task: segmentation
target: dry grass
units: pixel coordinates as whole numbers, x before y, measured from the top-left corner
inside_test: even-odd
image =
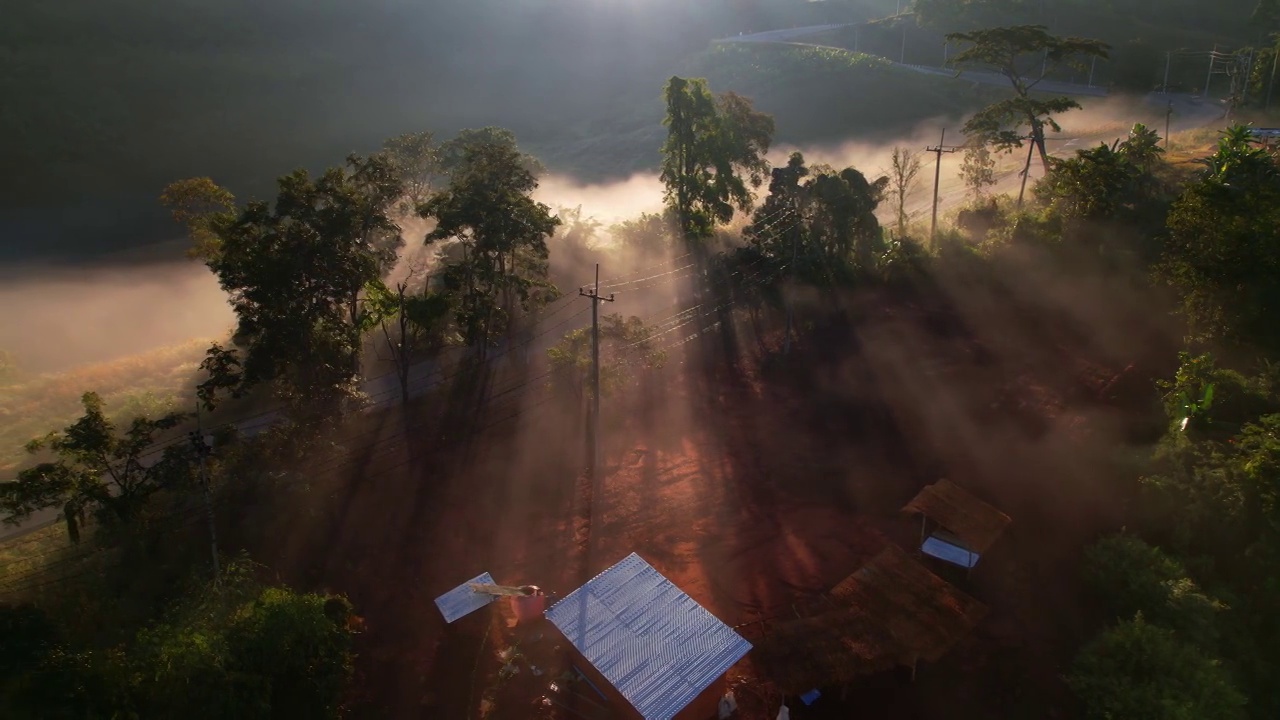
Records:
[[[181,344],[165,347],[109,362],[85,366],[61,373],[21,377],[0,386],[0,478],[9,479],[27,456],[23,447],[29,440],[65,426],[81,415],[81,395],[89,390],[99,393],[105,402],[109,413],[120,419],[153,414],[188,405],[187,399],[193,398],[192,382],[209,339],[194,339]]]
[[[74,549],[64,524],[59,521],[48,526],[0,544],[0,596],[7,595],[23,586],[29,584],[29,580],[52,564],[66,562],[74,553],[83,551]]]

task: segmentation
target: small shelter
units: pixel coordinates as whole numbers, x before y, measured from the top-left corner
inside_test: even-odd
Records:
[[[724,674],[752,648],[751,644],[711,614],[634,552],[553,605],[544,615],[570,642],[575,664],[628,717],[649,720],[706,720],[716,716],[718,701],[725,691]]]
[[[828,595],[830,609],[815,615],[777,624],[758,645],[753,656],[769,678],[788,694],[798,694],[814,688],[843,686],[862,675],[888,670],[900,666],[915,669],[920,658],[935,663],[978,624],[988,611],[983,604],[938,577],[897,546],[889,545],[868,563],[835,586]]]
[[[972,569],[983,555],[1002,535],[1012,520],[1007,515],[945,478],[922,489],[903,509],[904,513],[921,515],[921,540],[920,551],[927,555],[963,568],[967,571]],[[927,532],[930,520],[939,527],[933,532]]]

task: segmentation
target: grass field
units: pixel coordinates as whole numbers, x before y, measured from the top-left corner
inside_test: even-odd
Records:
[[[24,447],[29,440],[65,426],[82,415],[81,396],[88,391],[95,391],[104,399],[109,415],[124,420],[141,415],[152,415],[171,410],[183,409],[194,400],[192,381],[209,340],[193,338],[189,341],[109,362],[84,366],[67,372],[20,377],[0,385],[0,479],[10,479],[27,457]]]

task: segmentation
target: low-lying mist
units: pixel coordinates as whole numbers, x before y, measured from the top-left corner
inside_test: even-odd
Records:
[[[222,337],[231,326],[234,317],[214,276],[203,266],[190,260],[141,265],[67,269],[42,267],[11,268],[0,274],[0,303],[8,310],[0,326],[0,347],[15,354],[20,368],[27,373],[61,372],[80,365],[111,360],[200,337]]]
[[[87,363],[101,362],[200,337],[223,336],[233,324],[233,315],[213,275],[199,262],[177,260],[74,270],[44,267],[15,267],[3,271],[0,299],[8,310],[6,321],[0,325],[0,347],[16,354],[22,367],[29,372],[56,372]],[[663,187],[655,172],[607,183],[584,183],[569,175],[555,174],[544,177],[534,197],[554,208],[581,208],[582,217],[597,221],[596,240],[608,242],[612,224],[663,208]],[[944,120],[925,120],[890,142],[870,143],[854,140],[836,145],[800,147],[778,145],[769,154],[770,162],[780,166],[795,149],[803,152],[810,166],[821,163],[838,168],[853,166],[872,179],[888,173],[893,147],[903,147],[920,154],[923,165],[907,205],[915,218],[926,212],[932,186],[933,158],[923,148],[938,144]],[[1139,98],[1123,97],[1084,101],[1084,108],[1062,115],[1060,140],[1050,142],[1050,151],[1086,147],[1102,136],[1122,137],[1135,121],[1162,121],[1164,112]],[[961,155],[944,155],[940,179],[946,207],[959,202]],[[553,265],[589,283],[591,264],[599,259],[589,252],[568,267],[555,259],[559,243],[552,240]],[[638,270],[649,258],[628,259],[614,254],[601,274],[612,278]],[[1217,111],[1211,105],[1194,113],[1189,110],[1175,114],[1175,130],[1206,121]],[[406,248],[419,247],[427,226],[416,220],[404,223]],[[1022,155],[998,156],[1006,180],[1015,177]],[[965,141],[959,127],[947,127],[946,145],[959,145]],[[1032,181],[1044,174],[1037,159],[1032,165]],[[882,222],[892,214],[886,201],[881,207]],[[1067,144],[1073,136],[1090,137],[1087,142]]]

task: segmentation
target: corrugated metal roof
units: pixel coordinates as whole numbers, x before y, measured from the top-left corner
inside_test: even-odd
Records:
[[[458,586],[435,599],[435,603],[444,617],[447,623],[451,623],[458,619],[486,606],[496,600],[496,596],[476,592],[468,586],[473,583],[496,584],[490,574],[486,572]]]
[[[634,553],[554,604],[545,615],[646,720],[670,720],[750,650],[752,645],[724,624]]]

